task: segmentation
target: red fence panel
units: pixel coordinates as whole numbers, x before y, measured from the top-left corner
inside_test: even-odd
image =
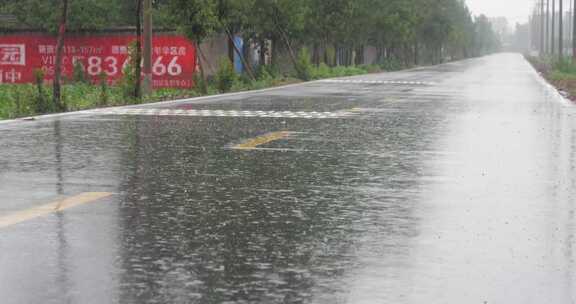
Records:
[[[122,78],[124,68],[129,62],[128,45],[137,38],[133,35],[96,35],[92,36],[68,36],[65,41],[63,64],[63,74],[71,78],[75,62],[81,62],[88,76],[95,82],[101,73],[105,73],[112,84]],[[0,83],[32,83],[34,79],[34,69],[42,69],[45,73],[47,82],[54,78],[54,67],[56,51],[56,37],[42,34],[15,34],[0,36]],[[193,84],[193,76],[196,69],[196,51],[194,46],[186,37],[170,35],[156,35],[153,40],[153,88],[191,88]]]

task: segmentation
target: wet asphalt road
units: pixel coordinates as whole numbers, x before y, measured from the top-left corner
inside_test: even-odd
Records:
[[[576,109],[557,100],[520,55],[505,54],[403,72],[354,77],[343,81],[317,82],[263,92],[143,107],[148,110],[122,110],[87,113],[31,122],[0,124],[0,223],[20,212],[85,193],[106,192],[111,196],[59,212],[53,212],[0,228],[0,302],[5,304],[40,303],[349,303],[354,304],[395,303],[576,303]],[[279,131],[292,132],[287,136],[243,150],[234,148],[260,136]]]

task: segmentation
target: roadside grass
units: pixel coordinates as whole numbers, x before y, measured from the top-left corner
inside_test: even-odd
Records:
[[[567,58],[560,60],[556,58],[546,57],[542,58],[531,56],[526,56],[526,58],[540,74],[559,90],[565,93],[569,99],[576,102],[576,63]]]
[[[300,69],[308,75],[283,75],[270,66],[266,66],[259,69],[254,81],[244,76],[237,76],[228,64],[222,64],[215,77],[207,79],[207,94],[202,94],[200,89],[159,89],[139,100],[130,97],[131,86],[121,81],[116,85],[109,86],[105,83],[89,83],[85,81],[71,81],[62,86],[62,97],[68,111],[77,111],[110,106],[116,106],[158,102],[162,101],[213,95],[221,93],[255,90],[302,82],[303,78],[310,80],[360,75],[381,72],[390,64],[380,65],[344,66],[330,67],[324,64],[317,66],[313,65],[307,60],[302,60],[302,64],[307,65]],[[56,112],[52,103],[52,86],[44,84],[0,84],[0,119],[12,119]]]

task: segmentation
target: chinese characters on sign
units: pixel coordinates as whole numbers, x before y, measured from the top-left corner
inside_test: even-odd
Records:
[[[105,74],[111,83],[118,81],[123,75],[124,71],[130,62],[128,45],[135,40],[134,36],[127,35],[119,36],[98,36],[67,36],[63,52],[63,72],[66,77],[71,77],[74,65],[81,64],[85,72],[93,81],[97,81],[101,75]],[[32,83],[34,79],[34,70],[42,69],[46,76],[46,81],[51,81],[54,77],[56,50],[56,42],[54,37],[43,35],[9,35],[0,37],[0,83]],[[196,51],[192,43],[182,36],[161,35],[154,37],[153,62],[153,84],[155,88],[191,88],[193,84],[192,80],[196,65]]]
[[[25,45],[21,44],[17,45],[4,44],[0,44],[0,64],[5,65],[25,65],[26,60],[25,59]]]

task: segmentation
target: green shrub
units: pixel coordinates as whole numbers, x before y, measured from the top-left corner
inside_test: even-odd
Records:
[[[257,74],[256,76],[258,81],[267,81],[271,79],[275,78],[273,67],[269,65],[260,65],[257,70]]]
[[[42,69],[35,69],[34,72],[35,83],[37,91],[37,96],[33,99],[34,101],[33,110],[35,114],[39,114],[51,112],[56,110],[55,107],[49,99],[44,90],[44,86],[45,74]],[[17,103],[20,103],[17,98]],[[20,106],[18,104],[18,109]]]
[[[564,58],[562,59],[557,61],[553,63],[553,70],[558,71],[565,74],[572,74],[576,75],[576,64],[574,64],[571,60]]]
[[[236,73],[231,63],[228,58],[222,58],[220,61],[219,67],[216,74],[215,79],[216,83],[216,87],[219,91],[223,93],[230,92],[234,85],[237,79]]]
[[[132,68],[128,63],[124,68],[122,77],[117,81],[117,85],[120,89],[122,93],[123,97],[128,99],[133,98],[134,88],[134,74],[131,72]]]
[[[300,79],[304,81],[308,81],[313,79],[314,68],[311,61],[311,57],[310,53],[308,49],[304,47],[300,50],[295,67],[297,75],[296,76]]]
[[[380,62],[380,67],[385,71],[396,71],[401,70],[405,67],[404,66],[400,61],[395,58],[387,58],[389,59],[385,59]]]
[[[15,90],[14,94],[14,97],[10,105],[11,106],[13,107],[12,113],[8,115],[11,119],[13,117],[26,116],[27,113],[31,112],[30,109],[29,105],[26,105],[26,101],[22,98],[22,94],[20,90]]]
[[[330,67],[324,63],[321,63],[319,66],[314,68],[313,71],[313,79],[318,79],[329,78],[334,77],[334,76]]]
[[[124,104],[134,104],[141,103],[142,100],[135,97],[135,91],[136,83],[138,79],[137,77],[141,77],[140,75],[136,75],[137,71],[136,67],[141,64],[137,59],[136,53],[137,51],[136,45],[136,41],[134,41],[128,45],[129,60],[128,64],[124,66],[123,74],[117,85],[121,89],[124,100]]]
[[[4,84],[0,86],[0,119],[10,119],[19,117],[30,116],[37,114],[38,89],[35,84]],[[49,98],[45,95],[47,102]]]
[[[73,69],[73,81],[76,83],[89,83],[88,77],[87,76],[83,65],[80,61],[76,61],[74,64]]]
[[[195,73],[193,76],[193,81],[195,90],[201,95],[206,95],[208,91],[208,85],[205,80],[199,73]]]
[[[99,75],[100,91],[100,97],[98,105],[101,106],[105,106],[109,104],[109,91],[107,79],[107,75],[103,72]]]
[[[326,48],[326,58],[329,65],[333,64],[336,60],[336,51],[335,47],[331,46]]]
[[[333,77],[342,77],[359,75],[366,74],[366,71],[363,70],[357,67],[352,67],[354,66],[348,67],[342,66],[339,66],[332,68],[332,71]]]

